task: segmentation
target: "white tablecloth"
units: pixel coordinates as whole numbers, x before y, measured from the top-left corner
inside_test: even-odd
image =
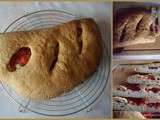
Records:
[[[92,3],[88,2],[82,3],[84,2],[1,2],[0,5],[0,32],[3,32],[6,27],[13,21],[18,18],[28,13],[39,10],[50,9],[66,11],[79,16],[86,17],[91,17],[95,19],[99,25],[101,30],[103,39],[106,40],[107,46],[108,44],[108,50],[110,54],[110,36],[111,10],[111,5],[112,4],[103,2],[99,3],[98,2]],[[105,91],[99,99],[92,105],[92,110],[89,112],[85,112],[88,110],[84,110],[69,117],[77,116],[82,117],[110,117],[111,111],[110,84],[110,80]],[[28,112],[24,113],[18,112],[18,109],[19,105],[14,102],[11,98],[10,99],[1,87],[0,89],[0,117],[26,117],[45,117],[47,116],[42,116],[28,111]]]

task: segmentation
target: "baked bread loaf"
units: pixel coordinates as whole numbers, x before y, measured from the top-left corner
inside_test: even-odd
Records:
[[[29,31],[14,32],[8,33],[4,33],[0,34],[0,79],[11,87],[19,94],[26,97],[30,97],[30,99],[37,100],[45,100],[50,99],[59,95],[63,93],[67,92],[84,81],[95,72],[99,64],[102,50],[101,45],[101,35],[97,25],[92,18],[84,18],[83,19],[75,20],[57,26],[52,28],[48,28]]]
[[[156,41],[156,37],[160,34],[159,28],[158,17],[155,12],[154,15],[151,11],[151,10],[143,8],[123,8],[125,9],[120,9],[119,11],[115,13],[114,20],[114,36],[113,34],[114,39],[113,43],[114,43],[113,47],[116,49],[117,48],[121,48],[132,45],[141,44],[152,43]]]

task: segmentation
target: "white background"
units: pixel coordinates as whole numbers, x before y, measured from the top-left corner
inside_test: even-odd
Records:
[[[64,11],[83,17],[90,17],[94,18],[100,27],[103,39],[107,41],[106,42],[108,47],[108,51],[110,54],[110,43],[111,37],[110,33],[111,19],[111,9],[112,11],[111,3],[102,2],[98,2],[92,3],[88,2],[82,3],[84,2],[0,2],[0,32],[3,32],[8,25],[16,19],[24,15],[38,10],[42,10],[51,9]],[[110,80],[105,91],[97,101],[92,105],[92,110],[89,112],[85,112],[88,110],[84,110],[74,115],[70,116],[71,117],[75,116],[86,117],[110,117],[111,112],[111,108],[110,87]],[[18,109],[19,105],[18,105],[10,98],[8,96],[5,92],[0,85],[0,117],[29,117],[45,117],[47,116],[43,116],[30,112],[22,113],[18,112]]]

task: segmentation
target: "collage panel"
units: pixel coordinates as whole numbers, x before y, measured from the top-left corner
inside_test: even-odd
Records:
[[[153,2],[155,3],[149,2],[114,2],[114,8],[113,13],[115,18],[113,22],[114,26],[114,34],[113,38],[114,44],[113,43],[114,53],[114,59],[130,60],[137,59],[145,59],[147,60],[159,58],[159,51],[160,47],[159,40],[159,16],[159,3]]]
[[[153,118],[160,119],[160,81],[159,83],[160,77],[160,46],[159,42],[160,36],[160,25],[159,20],[160,16],[159,11],[160,11],[159,6],[159,2],[114,2],[113,5],[113,50],[112,73],[112,98],[113,114],[113,118],[144,119],[155,119]]]
[[[80,1],[22,1],[24,2],[17,1],[13,2],[3,1],[0,4],[0,107],[0,118],[58,118],[98,118],[111,118],[111,114],[112,110],[110,69],[111,65],[111,35],[112,2]]]

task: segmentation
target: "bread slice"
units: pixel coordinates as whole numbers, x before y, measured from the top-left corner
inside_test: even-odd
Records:
[[[119,85],[117,85],[117,86],[113,88],[113,96],[129,97],[138,98],[148,98],[159,99],[160,101],[160,92],[156,93],[158,92],[156,91],[155,93],[154,89],[153,89],[149,87],[145,87],[145,88],[142,86],[139,87],[141,88],[136,89],[136,86],[133,84],[132,88],[134,89],[127,88],[127,86]],[[159,91],[160,91],[160,89],[158,89]]]
[[[114,97],[113,100],[113,109],[121,111],[132,111],[147,112],[159,112],[160,110],[160,102],[156,101],[157,102],[150,101],[152,102],[148,101],[144,100],[146,99],[142,100],[131,99],[120,97]]]
[[[131,84],[139,84],[144,87],[153,88],[153,87],[156,88],[160,88],[160,76],[159,75],[149,74],[145,75],[135,74],[136,75],[132,75],[127,78],[127,82]]]
[[[160,73],[160,64],[158,63],[151,63],[149,64],[142,65],[138,65],[135,67],[135,71],[139,73],[145,73],[158,74]]]

